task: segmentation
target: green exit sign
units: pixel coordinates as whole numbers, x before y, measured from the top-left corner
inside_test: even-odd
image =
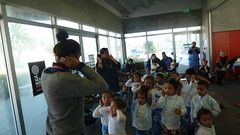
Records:
[[[191,13],[192,9],[188,7],[184,8],[182,10],[183,13]]]

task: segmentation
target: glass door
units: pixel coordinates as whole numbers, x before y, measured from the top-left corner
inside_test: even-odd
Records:
[[[190,44],[188,44],[188,41],[187,34],[177,34],[175,35],[174,36],[174,42],[176,50],[176,60],[179,64],[177,72],[178,71],[180,73],[184,73],[187,68],[189,67],[188,60],[188,50],[190,46]]]
[[[97,55],[97,45],[96,41],[97,41],[95,37],[87,37],[83,36],[82,39],[83,46],[83,50],[84,62],[88,65],[92,67],[96,67],[95,66]]]
[[[0,35],[0,135],[16,135],[16,129],[15,125],[14,118],[11,101],[8,84],[8,82],[5,63],[4,54],[2,46],[2,40]]]
[[[196,42],[196,46],[199,47],[200,47],[200,34],[198,33],[181,33],[179,34],[174,34],[174,43],[176,50],[175,55],[176,53],[176,59],[179,64],[178,68],[178,72],[181,73],[185,73],[185,70],[189,68],[189,63],[188,56],[189,58],[188,51],[191,46],[191,44],[194,40]]]

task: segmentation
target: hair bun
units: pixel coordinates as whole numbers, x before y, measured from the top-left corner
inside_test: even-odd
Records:
[[[69,36],[67,32],[64,30],[60,30],[56,35],[56,37],[59,42],[63,42],[66,41],[66,40]]]

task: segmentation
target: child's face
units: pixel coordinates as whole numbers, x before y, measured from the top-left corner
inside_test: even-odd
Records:
[[[134,82],[140,82],[141,81],[141,77],[137,76],[139,75],[134,75]]]
[[[207,88],[203,85],[197,85],[197,92],[199,96],[205,96],[207,93]]]
[[[174,88],[172,84],[168,83],[167,84],[166,82],[164,91],[166,96],[171,96],[175,95],[177,90]]]
[[[209,114],[202,114],[200,120],[200,124],[206,127],[211,128],[213,123],[213,119],[211,115]]]
[[[137,99],[139,104],[142,105],[144,105],[146,102],[146,96],[145,98],[144,94],[140,93],[139,92],[137,96],[138,98]]]
[[[101,98],[104,105],[106,106],[110,106],[112,97],[110,93],[104,93],[103,95],[102,93],[102,98]]]
[[[111,113],[113,117],[117,115],[117,111],[116,113],[117,108],[115,102],[111,102]]]
[[[154,83],[151,79],[145,79],[144,84],[149,87],[152,88]]]
[[[188,74],[186,74],[186,80],[190,82],[192,77],[192,75]]]

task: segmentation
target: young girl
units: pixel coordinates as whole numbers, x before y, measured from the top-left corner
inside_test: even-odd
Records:
[[[108,112],[108,133],[111,134],[126,134],[125,127],[126,121],[126,117],[123,112],[125,112],[126,108],[126,105],[124,101],[119,98],[115,97],[117,98],[113,98],[111,104],[111,109],[109,114]]]
[[[140,88],[137,92],[137,100],[135,102],[135,106],[133,114],[133,120],[132,124],[136,129],[136,135],[149,135],[150,130],[152,126],[152,118],[151,114],[152,114],[150,106],[151,106],[151,98],[149,94],[148,95],[150,88],[148,86],[144,85],[140,87]]]
[[[179,88],[178,87],[180,86],[178,81],[172,78],[166,82],[164,91],[157,104],[157,107],[162,108],[162,115],[163,133],[166,134],[176,135],[180,134],[180,116],[184,114],[186,111],[186,110],[183,99],[179,96],[177,94]]]
[[[196,135],[216,135],[215,130],[215,128],[213,124],[213,116],[211,111],[207,109],[203,108],[199,110],[197,114],[197,120],[199,124],[199,126],[197,130]]]
[[[102,135],[108,134],[108,117],[107,115],[103,115],[106,113],[101,114],[99,111],[99,110],[103,112],[104,111],[106,112],[110,110],[111,100],[113,96],[113,93],[110,91],[105,91],[101,96],[99,103],[99,106],[94,110],[93,115],[94,118],[101,118],[102,128]]]
[[[157,108],[156,108],[152,110],[152,134],[154,135],[158,135],[162,132],[161,131],[159,127],[161,127],[161,109]],[[144,84],[150,88],[150,89],[149,93],[151,94],[152,104],[156,104],[161,95],[160,89],[159,91],[157,88],[154,88],[154,78],[151,76],[147,76],[144,81]]]
[[[133,110],[135,105],[134,102],[136,99],[136,91],[140,88],[141,84],[141,77],[140,73],[136,72],[137,73],[134,73],[133,77],[128,80],[125,84],[125,86],[130,87],[132,92],[132,97],[130,111],[131,109],[131,115],[133,114]]]

